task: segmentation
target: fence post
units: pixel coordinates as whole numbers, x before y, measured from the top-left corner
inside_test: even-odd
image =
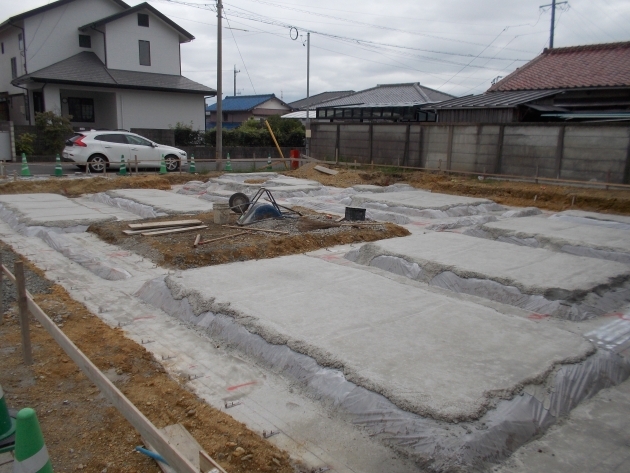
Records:
[[[22,261],[15,261],[14,265],[14,269],[16,280],[17,298],[21,331],[23,357],[26,365],[31,365],[33,364],[30,334],[29,315],[27,304],[25,281],[23,263]]]
[[[403,166],[407,166],[409,164],[408,162],[409,158],[410,138],[410,124],[407,124],[406,128],[405,141],[403,160]]]
[[[556,178],[560,180],[561,172],[564,147],[565,125],[559,127],[559,131],[555,156],[555,166]]]
[[[446,167],[446,171],[451,171],[452,156],[453,142],[454,128],[453,124],[448,127],[448,137],[447,148]]]
[[[494,174],[501,174],[502,162],[502,156],[504,137],[505,129],[505,125],[499,125],[499,132],[497,144],[495,165]]]
[[[370,123],[369,126],[369,163],[373,165],[373,123]]]

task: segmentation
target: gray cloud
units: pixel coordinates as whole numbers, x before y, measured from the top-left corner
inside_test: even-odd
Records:
[[[549,41],[550,10],[539,10],[540,0],[424,0],[398,0],[379,2],[372,0],[320,1],[294,0],[224,0],[228,22],[224,20],[223,84],[226,95],[233,94],[233,65],[241,71],[237,76],[237,89],[240,94],[274,93],[289,102],[306,96],[306,48],[301,44],[308,30],[315,31],[311,36],[311,95],[328,90],[364,89],[380,83],[417,82],[456,95],[481,93],[489,87],[493,78],[506,75],[540,53]],[[630,3],[625,0],[571,0],[569,8],[557,11],[555,47],[629,40]],[[212,87],[216,87],[216,15],[200,2],[194,7],[163,0],[154,0],[151,4],[196,36],[196,41],[182,45],[182,69],[185,76]],[[261,17],[298,28],[300,36],[296,41],[291,40],[289,28],[240,18],[243,14]],[[4,12],[7,17],[42,4],[38,0],[25,0],[17,4],[5,5]],[[382,44],[359,44],[354,39]],[[350,38],[345,40],[326,35]]]

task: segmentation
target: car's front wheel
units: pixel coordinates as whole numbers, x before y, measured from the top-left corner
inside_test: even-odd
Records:
[[[165,162],[166,168],[168,172],[173,172],[178,170],[180,164],[180,160],[175,156],[173,155],[169,155],[165,157]]]
[[[108,161],[106,157],[100,154],[95,154],[88,159],[88,167],[90,172],[95,173],[101,173],[105,172],[108,164]]]

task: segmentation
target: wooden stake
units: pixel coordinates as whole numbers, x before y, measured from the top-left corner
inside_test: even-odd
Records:
[[[26,365],[33,365],[31,342],[30,337],[30,330],[28,314],[25,281],[23,265],[23,261],[15,261],[14,266],[14,270],[16,279],[17,297],[21,332],[23,355],[24,361]]]
[[[201,238],[201,234],[198,234],[195,239],[193,246],[195,248],[197,247],[199,243]]]

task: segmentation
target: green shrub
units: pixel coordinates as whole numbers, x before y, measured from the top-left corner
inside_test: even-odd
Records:
[[[17,137],[15,145],[17,155],[19,156],[23,153],[29,156],[34,154],[34,146],[36,135],[29,133],[25,133]]]
[[[269,147],[274,146],[273,140],[264,122],[251,118],[235,129],[231,130],[223,130],[223,146],[229,146],[262,147]],[[285,147],[300,147],[304,145],[305,135],[305,131],[304,127],[298,119],[283,119],[279,116],[270,116],[268,121],[280,146]],[[216,128],[205,131],[204,140],[206,146],[216,146]]]
[[[40,138],[41,148],[36,150],[40,154],[54,154],[61,153],[65,145],[65,141],[74,134],[72,127],[68,118],[57,115],[51,111],[35,113],[35,125]]]
[[[177,122],[174,128],[171,125],[170,128],[174,130],[174,138],[176,146],[191,146],[200,145],[204,144],[204,132],[200,130],[193,130],[192,122],[188,125],[183,123]]]

